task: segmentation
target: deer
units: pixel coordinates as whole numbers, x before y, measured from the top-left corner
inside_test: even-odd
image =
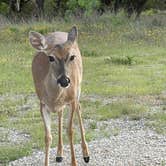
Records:
[[[67,133],[69,140],[71,155],[71,166],[77,166],[78,164],[76,160],[74,147],[73,142],[73,117],[76,112],[78,119],[80,128],[81,138],[81,144],[84,162],[88,163],[90,159],[89,154],[88,146],[85,137],[85,131],[81,114],[80,99],[81,89],[81,85],[83,72],[82,59],[80,51],[77,43],[78,33],[77,27],[73,26],[69,32],[54,32],[44,35],[38,32],[34,31],[29,31],[29,40],[32,47],[36,49],[36,53],[32,61],[32,74],[35,88],[40,104],[40,110],[43,123],[44,121],[45,137],[45,166],[49,166],[49,156],[50,148],[52,140],[51,127],[51,113],[57,112],[58,116],[58,142],[56,158],[56,162],[62,162],[63,158],[63,141],[62,136],[63,122],[63,112],[65,107],[68,107],[68,122]]]

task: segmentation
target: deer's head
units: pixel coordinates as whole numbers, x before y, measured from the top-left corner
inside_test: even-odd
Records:
[[[51,70],[51,73],[55,81],[55,83],[59,85],[64,88],[68,87],[70,84],[70,76],[72,71],[70,70],[72,65],[74,62],[76,56],[74,52],[72,51],[72,47],[77,37],[77,28],[74,26],[69,32],[67,37],[67,41],[62,44],[55,45],[50,48],[47,44],[47,42],[46,37],[41,34],[37,32],[30,32],[29,37],[31,45],[38,51],[40,52],[44,52],[43,56],[47,56],[49,65]]]

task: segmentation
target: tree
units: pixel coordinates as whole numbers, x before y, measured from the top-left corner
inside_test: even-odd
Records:
[[[138,1],[132,0],[115,0],[114,9],[114,10],[116,14],[119,9],[120,8],[124,8],[124,9],[127,13],[128,17],[132,17],[130,16],[134,13],[136,13],[136,17],[139,17],[147,1],[148,0],[136,0]]]
[[[38,14],[40,17],[44,15],[44,0],[37,0],[35,1],[37,6],[38,12]]]
[[[148,0],[101,0],[101,3],[105,5],[105,6],[109,6],[110,7],[111,5],[111,10],[115,12],[115,14],[120,10],[118,9],[123,8],[127,13],[128,17],[129,17],[134,13],[136,13],[136,17],[140,17],[139,16],[144,8],[145,5]]]
[[[18,13],[22,12],[23,7],[24,7],[26,6],[28,2],[34,2],[34,5],[37,9],[37,14],[38,16],[42,16],[44,13],[44,0],[1,0],[1,1],[0,3],[4,3],[8,5],[9,6],[9,10],[8,12],[10,16],[12,13]]]

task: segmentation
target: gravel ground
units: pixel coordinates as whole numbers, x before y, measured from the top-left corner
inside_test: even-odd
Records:
[[[18,144],[23,143],[29,141],[30,137],[28,134],[15,130],[11,130],[6,128],[0,127],[0,146],[12,145],[11,146],[14,144]]]
[[[151,130],[145,126],[145,120],[135,121],[131,121],[118,119],[116,120],[112,120],[104,122],[112,126],[120,129],[118,135],[111,135],[110,137],[92,141],[88,143],[90,152],[90,163],[86,164],[83,162],[80,145],[75,145],[76,157],[78,162],[78,166],[82,166],[86,165],[93,166],[166,166],[166,138],[164,135],[160,135]],[[9,163],[10,166],[42,166],[44,158],[44,152],[40,151],[35,151],[31,156],[25,157],[15,161]],[[56,166],[54,165],[65,166],[70,166],[70,150],[68,144],[64,148],[64,159],[61,164],[57,164],[55,160],[56,156],[56,148],[51,149],[50,156],[50,166]]]

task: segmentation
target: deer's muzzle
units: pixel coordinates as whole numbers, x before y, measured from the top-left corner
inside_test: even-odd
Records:
[[[70,82],[70,80],[67,76],[63,75],[57,80],[58,85],[59,83],[60,85],[60,86],[64,88],[69,86]]]

